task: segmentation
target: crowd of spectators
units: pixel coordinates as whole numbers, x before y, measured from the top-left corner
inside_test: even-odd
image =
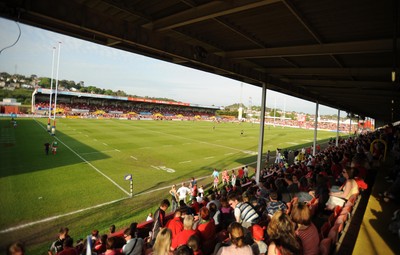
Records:
[[[105,104],[101,101],[93,101],[89,104],[85,101],[74,100],[75,102],[71,103],[60,100],[58,101],[56,106],[57,110],[57,114],[68,116],[77,116],[90,117],[94,118],[100,116],[110,118],[145,118],[164,119],[187,118],[193,118],[197,117],[206,118],[210,118],[215,115],[215,110],[210,109],[184,106],[162,105],[132,102],[122,102]],[[36,112],[40,112],[48,115],[49,103],[45,101],[37,101],[35,105]],[[51,107],[55,107],[53,103]]]

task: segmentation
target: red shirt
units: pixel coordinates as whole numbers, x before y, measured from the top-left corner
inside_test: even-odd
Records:
[[[183,230],[183,224],[180,217],[174,217],[174,218],[168,221],[166,225],[166,228],[170,229],[172,233],[172,238],[173,238],[179,233]]]
[[[178,246],[187,244],[188,239],[193,235],[197,234],[196,233],[196,231],[191,229],[189,230],[185,230],[184,228],[184,230],[177,234],[172,240],[171,248],[176,249]]]
[[[215,238],[216,234],[216,229],[214,220],[211,219],[210,221],[203,223],[199,224],[197,228],[197,230],[199,234],[202,241],[204,241],[208,239],[211,239]]]

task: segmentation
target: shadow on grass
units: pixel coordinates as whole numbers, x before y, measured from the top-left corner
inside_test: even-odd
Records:
[[[1,151],[0,156],[0,160],[2,167],[2,171],[0,171],[0,178],[28,173],[70,165],[74,164],[81,163],[88,158],[93,161],[111,157],[87,145],[86,144],[59,131],[56,132],[56,137],[50,136],[46,130],[46,126],[42,122],[31,119],[17,119],[18,126],[15,128],[11,127],[9,119],[2,118],[0,121],[0,145]],[[45,143],[51,143],[56,140],[58,143],[57,155],[51,155],[51,149],[49,155],[45,155]],[[83,151],[86,155],[78,156],[69,149],[70,148],[80,155]],[[66,146],[71,146],[68,149]]]

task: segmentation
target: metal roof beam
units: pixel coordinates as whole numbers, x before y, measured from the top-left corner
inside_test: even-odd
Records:
[[[288,57],[294,57],[307,56],[348,54],[376,53],[385,52],[392,52],[393,48],[393,41],[390,39],[385,39],[383,40],[357,41],[353,42],[331,43],[327,44],[309,45],[297,46],[281,47],[261,49],[242,50],[218,53],[218,55],[222,55],[228,58],[237,59],[254,59],[265,58]],[[396,43],[400,48],[400,41]]]
[[[392,70],[391,68],[263,68],[258,70],[266,73],[272,75],[310,75],[333,76],[369,76],[367,77],[374,76],[382,76],[386,75],[390,77]]]
[[[257,1],[251,0],[242,0],[240,1],[212,1],[209,3],[200,6],[194,7],[185,11],[145,24],[143,27],[152,29],[157,31],[161,31],[175,28],[199,22],[206,20],[223,16],[267,5],[282,1],[280,0],[261,0]]]

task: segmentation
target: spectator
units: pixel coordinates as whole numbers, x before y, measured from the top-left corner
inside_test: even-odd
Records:
[[[172,249],[176,249],[178,246],[186,244],[191,236],[197,234],[195,230],[193,230],[193,227],[194,219],[192,215],[185,215],[183,223],[184,229],[173,238],[172,243]]]
[[[172,235],[171,231],[167,228],[162,228],[159,232],[157,236],[156,240],[149,255],[173,255],[173,253],[171,249]]]
[[[270,194],[270,201],[267,205],[267,211],[269,216],[272,217],[276,211],[280,210],[285,211],[287,210],[287,207],[285,203],[281,201],[278,201],[278,195],[276,191],[272,191]]]
[[[203,254],[200,248],[200,239],[197,235],[193,235],[188,239],[187,244],[193,251],[193,255],[203,255]]]
[[[99,243],[95,245],[94,250],[97,254],[100,254],[105,252],[106,250],[106,246],[107,238],[108,238],[107,234],[102,234],[100,238]]]
[[[201,240],[203,251],[207,254],[209,254],[205,251],[211,251],[214,249],[216,236],[216,229],[214,220],[210,217],[210,212],[208,208],[206,207],[202,207],[199,214],[200,218],[199,223],[197,227],[197,231]]]
[[[105,251],[104,255],[121,255],[123,254],[119,251],[121,250],[117,248],[117,242],[116,237],[110,237],[107,239],[106,248],[106,253]]]
[[[7,248],[7,255],[23,255],[25,254],[25,250],[24,245],[20,242],[10,244]]]
[[[59,230],[58,239],[52,243],[48,250],[48,254],[50,255],[54,255],[62,251],[63,249],[63,242],[66,237],[68,237],[68,233],[69,229],[67,228],[62,228]]]
[[[77,249],[73,248],[73,239],[70,237],[66,237],[63,242],[63,250],[60,252],[56,254],[59,255],[78,255]]]
[[[152,231],[152,235],[151,237],[153,245],[160,229],[164,227],[166,222],[165,221],[165,213],[168,208],[170,205],[168,199],[165,199],[161,201],[160,206],[156,211],[154,214],[154,218]]]
[[[187,186],[186,188],[185,183],[182,183],[182,186],[177,190],[178,198],[179,196],[179,201],[184,201],[186,204],[186,199],[187,195],[191,193],[191,191]]]
[[[241,223],[243,227],[248,227],[252,225],[253,223],[257,223],[259,219],[259,216],[253,207],[249,204],[245,203],[242,201],[242,197],[241,195],[231,194],[228,198],[229,205],[234,209],[234,214],[236,222]]]
[[[143,253],[145,248],[144,241],[142,238],[135,237],[135,232],[137,231],[132,231],[131,227],[124,230],[124,237],[126,241],[126,243],[122,248],[122,253],[126,255],[140,255]]]
[[[228,228],[229,236],[231,244],[231,245],[227,246],[223,246],[217,251],[216,255],[254,255],[250,246],[245,244],[244,241],[244,231],[242,226],[237,222],[233,222]]]
[[[179,247],[178,248],[174,253],[174,255],[194,255],[193,251],[190,247],[186,245],[183,245]]]
[[[271,242],[268,248],[268,255],[277,255],[281,254],[290,255],[294,255],[301,254],[301,247],[299,242],[296,238],[294,230],[293,223],[288,215],[287,215],[280,210],[273,215],[269,224],[268,225],[267,232]]]
[[[174,215],[174,218],[173,218],[167,222],[166,227],[170,229],[172,234],[172,238],[174,238],[177,234],[183,230],[183,224],[181,218],[182,214],[181,211],[177,210]]]
[[[356,181],[354,179],[354,168],[346,167],[342,172],[343,175],[346,180],[345,182],[339,190],[340,191],[334,192],[330,192],[329,195],[330,195],[329,199],[326,204],[327,208],[328,209],[333,210],[334,207],[338,205],[342,207],[343,207],[344,203],[349,199],[351,195],[358,194],[359,192],[358,185]]]
[[[178,204],[178,194],[176,189],[176,185],[173,185],[170,190],[169,193],[171,196],[171,212],[175,212],[176,208],[177,210]]]
[[[251,232],[253,239],[254,243],[251,246],[254,255],[265,255],[267,252],[268,247],[264,241],[264,228],[256,224],[251,227]]]
[[[303,255],[319,255],[319,243],[314,240],[319,240],[319,235],[317,229],[311,220],[311,212],[308,206],[303,203],[299,203],[294,205],[291,213],[291,217],[293,221],[296,225],[295,229],[295,234],[300,238],[302,245],[303,251]]]
[[[115,232],[115,225],[113,225],[115,224],[111,225],[109,229],[111,235],[112,234]]]

